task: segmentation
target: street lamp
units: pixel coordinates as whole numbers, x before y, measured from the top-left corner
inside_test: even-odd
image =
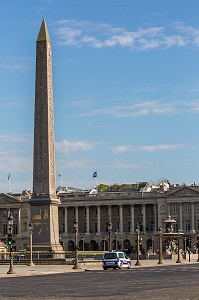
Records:
[[[163,264],[162,259],[162,229],[160,226],[159,231],[159,260],[158,264]]]
[[[13,269],[13,262],[12,247],[12,241],[13,243],[12,239],[13,223],[13,218],[11,214],[11,212],[8,217],[8,231],[9,229],[8,238],[9,254],[10,265],[9,270],[7,273],[8,274],[13,274],[15,273]]]
[[[185,235],[184,240],[184,259],[186,259],[186,255],[187,247],[186,243],[187,237]]]
[[[107,237],[103,236],[103,251],[106,251],[106,238]]]
[[[177,240],[178,242],[178,258],[176,262],[177,263],[182,263],[180,259],[180,230],[178,230]]]
[[[73,223],[74,227],[75,239],[75,263],[73,267],[73,269],[79,269],[81,268],[78,263],[78,242],[77,238],[78,230],[78,222],[76,219]]]
[[[136,230],[137,240],[137,260],[135,264],[135,266],[141,266],[141,264],[139,260],[140,245],[140,229],[138,225],[137,225],[136,229],[135,232]]]
[[[189,256],[189,263],[191,260],[190,258],[191,254],[191,239],[192,241],[191,236],[188,237],[189,245],[189,252],[188,250]]]
[[[151,237],[151,244],[152,248],[151,249],[153,255],[154,253],[154,239],[155,238]]]
[[[32,239],[33,229],[33,225],[31,221],[29,224],[29,236],[30,250],[30,259],[28,265],[29,266],[35,266],[32,259]]]
[[[199,263],[199,234],[197,234],[197,241],[198,243],[197,248],[198,250],[197,249],[198,255],[197,263],[198,261]]]
[[[82,243],[82,251],[84,251],[84,236],[81,237]]]
[[[111,237],[112,229],[112,224],[110,220],[108,223],[108,250],[111,251],[112,249]]]
[[[118,249],[118,237],[119,233],[118,228],[115,233],[116,243],[116,252]]]

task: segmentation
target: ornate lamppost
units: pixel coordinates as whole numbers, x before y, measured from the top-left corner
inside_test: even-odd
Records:
[[[112,223],[110,220],[108,223],[108,251],[112,251],[112,243],[111,239],[112,229]]]
[[[154,239],[155,238],[151,237],[151,249],[153,255],[154,253]]]
[[[117,252],[118,248],[118,237],[119,233],[118,228],[115,233],[116,245],[116,249],[115,249]]]
[[[74,227],[75,239],[75,265],[74,263],[73,269],[81,269],[80,265],[78,263],[78,247],[79,249],[78,244],[77,236],[78,232],[78,222],[76,219],[73,223]]]
[[[82,243],[82,251],[84,251],[84,247],[85,249],[84,244],[84,236],[81,237]]]
[[[192,239],[190,235],[188,238],[189,244],[189,252],[188,250],[189,256],[189,263],[191,260],[191,243]]]
[[[13,223],[13,218],[11,214],[11,212],[8,217],[8,231],[9,231],[8,235],[8,239],[9,253],[10,266],[8,271],[7,274],[13,274],[15,273],[13,269],[13,262],[12,247],[12,239]]]
[[[180,259],[180,230],[178,230],[177,240],[178,244],[178,257],[176,263],[182,263]]]
[[[30,247],[30,257],[29,261],[28,266],[35,266],[32,259],[32,241],[33,229],[33,225],[31,221],[29,224],[29,237],[30,241],[29,239]]]
[[[140,245],[140,229],[138,225],[137,225],[136,229],[135,232],[136,230],[137,240],[137,260],[135,264],[135,266],[141,266],[141,264],[139,260]]]
[[[187,246],[186,241],[187,241],[187,237],[185,235],[184,240],[184,259],[186,259]]]
[[[162,259],[162,229],[160,226],[159,231],[159,259],[158,264],[163,264]]]
[[[198,241],[197,249],[198,257],[197,262],[199,262],[199,234],[197,234],[197,243]]]

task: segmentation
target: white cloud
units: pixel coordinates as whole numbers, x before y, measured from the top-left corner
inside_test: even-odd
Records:
[[[182,149],[186,146],[182,144],[177,144],[169,145],[171,144],[166,145],[162,144],[164,145],[157,145],[143,146],[139,147],[140,150],[148,152],[166,151],[167,151],[179,149]]]
[[[189,100],[185,102],[180,102],[178,101],[170,103],[169,102],[164,104],[160,103],[157,101],[149,101],[141,102],[129,105],[121,105],[104,108],[101,108],[89,111],[83,112],[77,115],[80,116],[91,117],[95,116],[106,115],[116,118],[122,118],[139,116],[154,115],[165,115],[182,114],[195,113],[199,113],[199,100]]]
[[[131,152],[133,149],[133,147],[128,145],[117,145],[119,146],[112,147],[112,152],[118,154],[116,153],[120,153]]]
[[[25,71],[30,70],[33,63],[33,62],[32,58],[24,57],[18,57],[12,56],[14,57],[9,56],[11,57],[0,57],[0,68],[2,68],[14,71]],[[2,59],[2,63],[1,61]]]
[[[181,149],[185,148],[185,145],[183,144],[164,144],[160,145],[153,145],[139,146],[135,147],[130,145],[120,145],[113,147],[112,148],[112,152],[116,154],[128,152],[140,151],[149,152],[167,151]]]
[[[94,144],[90,142],[84,141],[72,141],[62,140],[64,141],[55,143],[56,149],[56,151],[62,153],[60,152],[67,154],[71,152],[82,151],[89,151],[94,149]]]
[[[113,27],[109,24],[102,24],[86,21],[81,22],[74,20],[62,20],[56,23],[55,35],[57,35],[59,39],[59,44],[73,46],[81,46],[86,45],[93,48],[112,47],[119,46],[139,50],[139,51],[148,50],[159,48],[184,47],[190,44],[199,47],[199,39],[198,37],[199,29],[195,29],[190,26],[184,26],[182,23],[170,24],[166,27],[161,26],[157,27],[141,28],[132,31],[117,27]]]
[[[88,111],[85,113],[81,113],[80,116],[88,116],[105,115],[109,115],[113,117],[117,117],[120,118],[124,117],[141,116],[151,114],[170,114],[177,113],[178,110],[177,105],[173,104],[160,104],[156,101],[149,101],[145,102],[142,102],[124,106],[115,106],[108,108],[101,109],[97,109],[92,111]]]

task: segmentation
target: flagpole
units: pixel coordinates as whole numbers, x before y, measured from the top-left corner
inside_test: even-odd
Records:
[[[60,180],[61,191],[62,193],[62,173],[59,173],[58,175]]]
[[[11,186],[11,181],[10,172],[8,176],[9,186],[9,192],[12,193]]]
[[[96,178],[96,191],[97,189],[97,176]]]

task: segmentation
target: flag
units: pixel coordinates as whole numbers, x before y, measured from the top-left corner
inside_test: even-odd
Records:
[[[97,177],[97,173],[96,170],[93,174],[93,178],[96,178]]]
[[[10,174],[9,172],[8,179],[9,181],[10,179]]]

